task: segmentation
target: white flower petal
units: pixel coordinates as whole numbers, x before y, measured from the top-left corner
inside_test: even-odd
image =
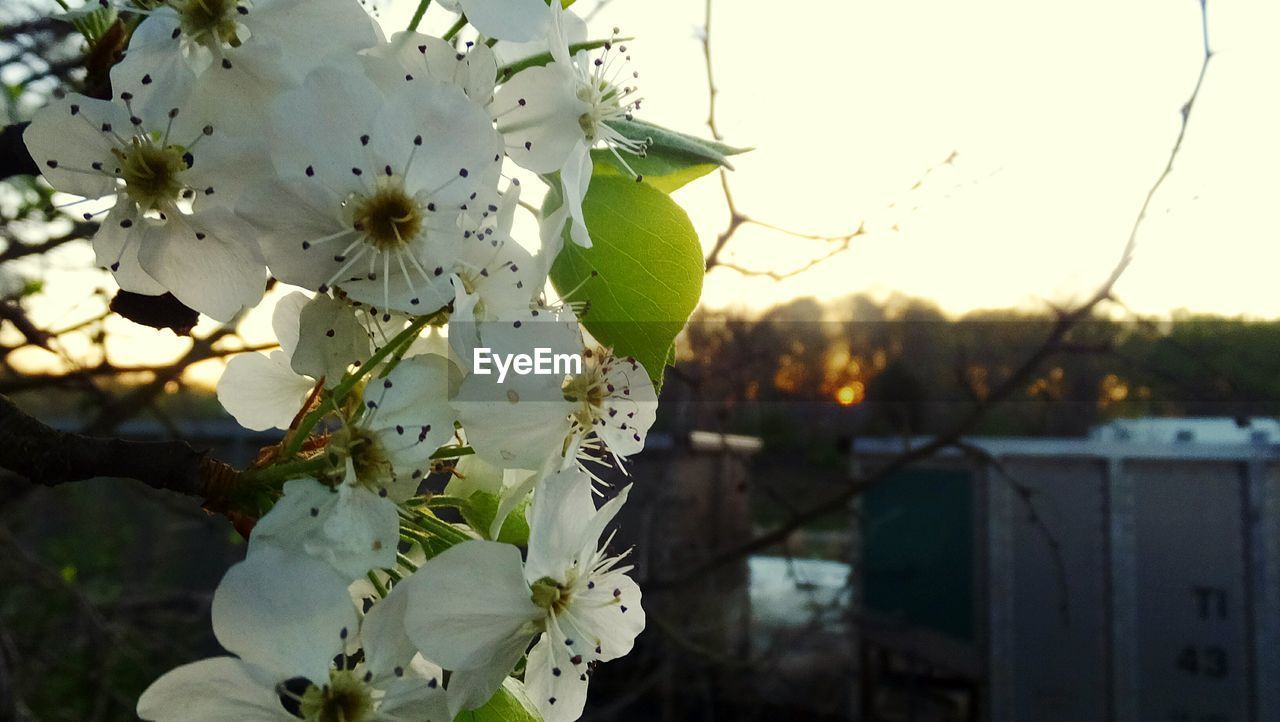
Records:
[[[342,0],[274,0],[255,4],[243,21],[252,35],[240,48],[234,49],[238,60],[253,65],[252,69],[274,84],[297,84],[317,67],[350,63],[357,52],[374,45],[383,39],[375,22],[358,4]],[[323,43],[317,43],[317,31],[323,27]]]
[[[284,484],[284,494],[256,526],[250,544],[251,551],[260,543],[281,547],[302,554],[307,554],[327,562],[348,581],[364,576],[370,570],[394,566],[399,527],[398,516],[393,501],[363,487],[349,483],[339,484],[335,490],[313,479],[295,479]]]
[[[501,86],[495,94],[492,111],[498,119],[498,129],[504,136],[509,157],[520,166],[538,173],[554,172],[564,167],[575,145],[585,145],[585,138],[579,119],[590,107],[575,95],[575,81],[570,69],[559,64],[553,63],[545,66],[534,66],[521,71]]]
[[[379,715],[391,719],[418,722],[449,722],[455,718],[449,707],[449,699],[443,684],[443,669],[418,655],[405,665],[402,676],[381,684],[384,694],[378,708]]]
[[[407,633],[424,655],[451,670],[489,668],[506,676],[523,653],[531,634],[529,625],[541,616],[541,610],[532,603],[530,589],[524,580],[519,549],[510,545],[484,541],[466,541],[429,560],[405,582],[410,599],[406,620]]]
[[[411,495],[430,463],[430,454],[452,439],[457,415],[449,402],[459,381],[460,371],[448,358],[435,354],[424,354],[404,359],[383,379],[372,379],[366,387],[364,395],[366,407],[370,409],[369,426],[376,434],[389,455],[398,482],[412,483]]]
[[[581,716],[587,697],[588,680],[587,667],[578,647],[583,644],[583,640],[573,640],[573,645],[566,644],[566,637],[557,625],[552,625],[533,647],[529,654],[525,679],[527,692],[545,722],[572,722]]]
[[[393,567],[399,536],[399,518],[394,502],[362,486],[345,483],[338,488],[338,501],[324,520],[324,538],[313,540],[307,550],[328,559],[348,580],[365,575],[369,570]]]
[[[222,406],[245,428],[259,431],[272,428],[287,429],[311,392],[314,382],[293,372],[283,351],[275,350],[269,355],[258,353],[242,353],[231,358],[217,386],[217,397]]]
[[[549,30],[548,36],[521,43],[506,41],[496,43],[493,49],[498,61],[498,66],[508,66],[518,61],[549,53],[553,42],[564,47],[563,57],[567,58],[568,45],[584,43],[587,39],[587,23],[568,9],[557,15],[559,25],[553,25]]]
[[[545,35],[552,17],[545,0],[459,0],[459,5],[470,23],[482,34],[491,38],[519,42],[532,41]]]
[[[593,499],[592,478],[575,464],[567,469],[555,472],[540,481],[528,511],[530,530],[528,554],[525,570],[525,579],[531,583],[548,576],[563,583],[567,570],[575,566],[577,561],[595,552],[600,533],[593,521],[597,514]]]
[[[361,636],[367,669],[376,677],[392,676],[395,669],[407,667],[417,654],[417,649],[406,633],[405,618],[409,596],[408,592],[397,585],[386,598],[375,602],[374,606],[365,614],[361,627]]]
[[[231,719],[240,722],[297,722],[284,708],[271,683],[261,678],[261,670],[255,670],[249,665],[232,657],[217,657],[203,660],[179,667],[167,673],[149,686],[137,703],[137,715],[148,722],[226,722]]]
[[[383,93],[358,65],[322,66],[311,73],[301,87],[278,95],[270,107],[271,126],[282,130],[273,137],[271,156],[281,179],[287,182],[296,181],[300,194],[315,188],[332,188],[340,199],[349,191],[363,186],[350,170],[354,167],[365,167],[367,159],[365,148],[359,141],[360,134],[370,132],[373,120],[384,100]],[[313,168],[313,175],[305,174],[308,167]]]
[[[627,500],[632,487],[630,484],[620,490],[616,495],[601,506],[591,518],[588,528],[583,531],[584,538],[599,539],[603,537],[605,530],[615,517]]]
[[[279,300],[273,311],[272,318],[272,329],[285,355],[291,359],[298,346],[300,331],[300,319],[302,310],[311,299],[310,295],[295,290]]]
[[[117,203],[105,217],[92,240],[96,261],[99,265],[110,270],[118,285],[124,290],[147,295],[161,295],[167,291],[166,287],[149,275],[143,268],[138,256],[144,236],[144,226],[156,222],[138,217],[136,206],[122,198]]]
[[[291,184],[275,179],[259,182],[243,194],[236,208],[237,213],[250,222],[257,231],[262,253],[273,275],[281,281],[312,290],[320,289],[342,265],[332,259],[357,238],[356,234],[339,215],[342,197],[324,187],[336,179],[332,176],[323,182],[310,182],[305,175],[305,160],[304,168],[295,170],[299,180]]]
[[[176,9],[162,5],[151,10],[132,32],[125,57],[111,68],[110,75],[112,87],[117,93],[122,90],[157,98],[170,98],[170,102],[186,100],[190,95],[196,76],[195,69],[202,69],[212,61],[212,56],[206,51],[201,58],[182,57],[180,40],[173,37],[174,30],[180,28],[181,21]]]
[[[454,405],[457,409],[469,442],[477,454],[491,463],[509,468],[538,469],[545,465],[549,458],[559,456],[571,427],[568,417],[572,405],[552,396],[559,388],[550,384],[539,385],[508,380],[507,384],[497,384],[493,377],[473,375],[464,380]]]
[[[405,177],[405,187],[412,192],[429,192],[432,201],[439,206],[465,204],[488,177],[496,184],[502,153],[502,142],[484,108],[469,100],[458,86],[428,78],[420,78],[411,83],[412,92],[400,92],[387,99],[375,119],[371,133],[370,148],[386,154],[387,160],[398,160],[408,156],[416,137],[421,136],[422,142]],[[393,171],[403,172],[403,168],[393,167]]]
[[[424,35],[414,32],[403,32],[393,35],[388,45],[370,50],[369,55],[376,57],[386,54],[393,57],[401,68],[416,76],[426,76],[459,86],[473,102],[486,106],[492,98],[497,74],[497,63],[494,51],[484,44],[473,45],[464,53],[460,53],[452,44],[437,37]]]
[[[358,617],[347,590],[347,582],[325,562],[306,556],[293,554],[263,543],[252,549],[246,559],[229,570],[215,591],[211,611],[215,636],[224,647],[248,662],[277,674],[281,680],[301,676],[318,683],[326,682],[331,660],[344,648],[344,639],[357,631]]]
[[[587,640],[589,649],[584,650],[587,658],[594,661],[607,661],[624,656],[631,651],[635,639],[645,627],[646,617],[641,602],[641,592],[637,584],[623,572],[611,570],[605,573],[591,576],[593,587],[576,591],[569,607],[559,620],[567,633],[574,633]]]
[[[105,171],[111,171],[118,162],[111,153],[116,144],[111,134],[102,130],[104,124],[124,134],[129,135],[129,115],[126,109],[112,102],[71,94],[64,98],[53,100],[36,114],[23,135],[27,148],[43,175],[56,190],[89,198],[97,198],[113,194],[118,186],[112,174],[94,172],[92,164],[101,163]]]
[[[570,222],[570,237],[576,244],[589,249],[592,244],[585,222],[582,205],[588,190],[592,174],[593,164],[589,149],[583,142],[573,147],[561,173],[562,187],[566,205],[569,210]]]
[[[570,429],[569,414],[573,408],[561,391],[565,373],[516,373],[512,367],[504,377],[497,369],[498,359],[540,355],[546,362],[544,370],[555,371],[553,361],[557,355],[580,353],[582,347],[579,326],[569,311],[542,308],[525,310],[502,319],[472,325],[461,319],[451,321],[451,342],[456,328],[460,340],[479,338],[478,346],[489,349],[488,373],[475,363],[478,358],[462,359],[473,371],[463,382],[453,402],[470,443],[477,453],[491,463],[504,468],[541,469],[550,457],[561,456]]]
[[[164,224],[146,224],[139,251],[139,261],[146,272],[186,305],[219,321],[227,322],[243,309],[258,303],[265,289],[266,272],[257,249],[253,243],[251,230],[224,209],[212,209],[200,215],[180,218],[172,217]]]
[[[599,374],[598,388],[605,392],[599,405],[591,408],[592,421],[591,429],[605,444],[610,452],[619,457],[626,457],[642,451],[646,434],[656,419],[658,399],[650,377],[642,365],[633,358],[619,358],[596,346],[588,365],[599,363],[597,367],[589,368],[587,372]]]
[[[351,305],[320,293],[301,309],[298,324],[303,342],[299,343],[291,357],[292,368],[297,372],[315,378],[325,377],[328,388],[337,385],[351,365],[367,360],[371,352],[371,342],[367,332],[359,322]]]

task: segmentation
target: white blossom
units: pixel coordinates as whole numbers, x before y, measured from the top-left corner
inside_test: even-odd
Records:
[[[494,687],[506,677],[535,637],[525,673],[525,684],[543,719],[553,722],[576,720],[584,707],[590,665],[626,655],[645,623],[639,590],[618,557],[607,555],[600,536],[626,499],[627,488],[597,511],[592,500],[591,477],[575,468],[553,474],[540,485],[529,512],[531,530],[527,562],[523,563],[517,547],[486,541],[466,541],[433,558],[402,584],[410,598],[406,614],[406,631],[419,649],[444,667],[489,682]],[[467,701],[451,698],[451,704],[464,707],[484,695],[476,693]]]
[[[462,90],[475,103],[485,107],[491,102],[496,83],[498,68],[494,51],[484,44],[469,43],[465,50],[460,51],[451,43],[439,38],[408,31],[394,34],[388,43],[373,47],[366,55],[376,63],[393,63],[398,73],[406,73],[412,78],[429,78],[454,85]],[[384,69],[381,77],[392,77],[391,73]]]
[[[600,440],[615,459],[622,459],[643,450],[645,435],[656,419],[658,400],[653,384],[645,368],[634,357],[618,357],[609,349],[593,344],[583,350],[583,372],[569,378],[564,387],[564,396],[574,403],[573,419],[576,434],[583,439],[593,435]]]
[[[220,321],[229,321],[243,308],[257,303],[265,287],[265,274],[253,231],[221,206],[233,200],[237,170],[243,179],[244,146],[224,139],[204,117],[183,111],[183,98],[148,93],[138,98],[124,90],[114,102],[71,94],[48,105],[38,113],[24,135],[28,148],[53,188],[88,199],[115,198],[92,241],[98,264],[109,268],[123,289],[152,296],[169,291],[185,304]]]
[[[552,2],[549,47],[553,62],[522,70],[496,90],[491,110],[505,141],[508,156],[519,165],[538,173],[560,172],[561,208],[547,219],[550,229],[544,230],[543,243],[554,242],[565,222],[569,221],[572,241],[588,247],[592,244],[581,209],[593,169],[590,149],[599,146],[607,149],[629,168],[619,151],[636,154],[644,151],[644,142],[629,139],[609,124],[629,117],[639,105],[634,86],[620,84],[620,77],[625,71],[626,47],[609,43],[597,58],[584,49],[571,55],[565,32],[564,10]]]
[[[322,291],[338,286],[353,299],[386,310],[425,315],[442,307],[454,298],[450,281],[460,250],[479,229],[466,227],[468,205],[493,203],[502,150],[483,109],[467,99],[457,87],[428,78],[418,79],[412,92],[384,93],[379,84],[361,73],[324,67],[312,74],[299,90],[280,96],[272,113],[282,131],[272,150],[277,176],[247,196],[237,209],[261,229],[263,251],[271,271],[283,281]]]
[[[346,474],[335,484],[309,478],[294,479],[285,483],[283,495],[256,525],[250,538],[250,554],[263,545],[288,549],[300,555],[309,555],[327,562],[348,581],[361,577],[371,570],[394,567],[399,536],[399,519],[395,504],[383,491],[361,483],[348,460]]]
[[[172,0],[151,10],[134,31],[125,59],[112,69],[112,81],[118,86],[145,83],[166,92],[191,91],[193,103],[215,114],[230,130],[263,132],[261,111],[280,91],[298,85],[315,68],[327,65],[356,63],[356,53],[375,44],[382,37],[376,25],[354,0]],[[316,43],[317,32],[323,32],[324,43]]]
[[[401,501],[415,494],[418,484],[430,468],[430,455],[453,438],[458,414],[449,400],[457,393],[461,372],[451,360],[438,354],[422,354],[403,359],[384,377],[371,379],[365,387],[363,417],[330,443],[342,446],[345,442],[350,457],[356,459],[356,472],[366,482],[384,487],[393,499]]]
[[[327,388],[336,385],[352,366],[367,360],[372,352],[370,335],[361,322],[357,308],[347,301],[333,298],[326,294],[317,294],[297,308],[295,336],[298,340],[290,354],[290,365],[297,373],[315,379],[324,378]],[[305,294],[298,293],[290,296],[296,305],[298,298],[306,298]]]
[[[577,354],[583,349],[578,323],[568,308],[539,307],[503,315],[495,320],[472,322],[455,316],[450,325],[450,342],[467,373],[453,402],[469,443],[482,458],[499,467],[540,470],[551,460],[566,458],[566,446],[572,427],[570,416],[574,406],[561,393],[566,373],[510,373],[502,378],[492,367],[487,374],[472,366],[477,349],[483,348],[490,357],[513,358],[538,354],[540,349],[547,358]]]
[[[361,624],[341,579],[321,562],[268,546],[253,549],[247,559],[230,570],[215,593],[213,608],[214,631],[222,645],[239,656],[211,658],[179,667],[154,682],[138,700],[138,717],[153,722],[295,722],[300,718],[313,722],[342,719],[346,722],[450,722],[440,668],[418,656],[402,662],[397,651],[402,647],[395,626],[379,620],[383,613],[376,604]],[[363,650],[362,662],[346,655],[347,650]],[[333,665],[336,656],[343,664]]]

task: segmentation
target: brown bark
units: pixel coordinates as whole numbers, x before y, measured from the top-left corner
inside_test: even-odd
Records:
[[[184,441],[139,441],[96,437],[54,429],[24,412],[4,396],[0,396],[0,467],[25,477],[34,484],[51,487],[64,483],[100,477],[129,478],[150,486],[200,498],[211,508],[220,508],[237,474],[231,467],[210,457],[207,451],[197,449]]]

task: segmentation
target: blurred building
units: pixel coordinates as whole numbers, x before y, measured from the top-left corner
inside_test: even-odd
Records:
[[[855,614],[861,668],[856,701],[863,720],[972,720],[986,722],[1271,722],[1280,718],[1280,427],[1272,420],[1196,419],[1142,419],[1113,422],[1080,439],[977,438],[876,484],[861,500]],[[861,439],[853,447],[854,474],[864,474],[922,440]]]

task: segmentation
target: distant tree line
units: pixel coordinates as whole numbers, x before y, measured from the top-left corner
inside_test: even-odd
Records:
[[[667,393],[688,399],[682,424],[765,435],[779,442],[791,437],[823,441],[854,435],[933,434],[945,428],[975,400],[980,400],[1050,333],[1053,314],[1008,310],[981,310],[953,319],[929,301],[895,295],[881,303],[863,294],[823,303],[805,297],[752,316],[737,312],[699,310],[685,334],[676,377]],[[1058,436],[1084,435],[1090,427],[1121,416],[1280,416],[1280,322],[1177,312],[1161,319],[1132,316],[1120,320],[1097,316],[1073,329],[1068,343],[1016,397],[993,408],[974,433],[995,435]]]

